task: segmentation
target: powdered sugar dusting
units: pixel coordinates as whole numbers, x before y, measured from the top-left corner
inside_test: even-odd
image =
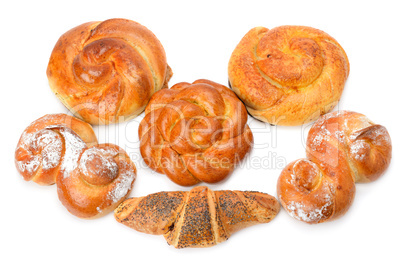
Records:
[[[362,140],[359,140],[351,144],[350,148],[350,152],[355,159],[360,160],[360,161],[364,159],[366,155],[365,152],[367,147],[369,147],[369,145]]]
[[[17,151],[20,147],[25,150],[32,155],[31,157],[22,161],[16,161],[18,169],[22,172],[27,172],[31,174],[35,171],[41,166],[44,171],[48,170],[57,166],[60,164],[61,156],[63,145],[61,140],[57,133],[47,129],[45,129],[34,133],[30,133],[24,132],[21,138],[21,142],[17,148]]]
[[[132,166],[127,163],[122,161],[120,169],[123,170],[119,175],[118,180],[117,178],[118,181],[115,186],[108,194],[108,198],[112,200],[112,202],[116,203],[117,202],[122,198],[131,190],[132,184],[136,177],[135,171]]]
[[[290,174],[291,178],[291,183],[294,184],[295,183],[297,178],[295,174],[293,172]]]
[[[373,144],[378,145],[383,145],[390,146],[391,144],[391,140],[389,135],[387,131],[386,132],[386,128],[381,126],[381,127],[376,128],[373,132],[374,132],[375,137],[373,140]]]
[[[107,176],[111,178],[115,178],[118,173],[118,166],[112,157],[116,155],[119,152],[113,148],[105,149],[97,147],[91,147],[83,153],[80,159],[79,166],[81,172],[86,176],[91,176],[87,166],[87,162],[91,162],[97,157],[100,161],[99,165],[95,169],[91,169],[92,173],[93,173],[97,176]]]
[[[362,129],[363,133],[361,131],[357,131],[351,135],[351,140],[353,141],[350,146],[350,153],[354,159],[361,161],[367,156],[367,153],[371,154],[371,150],[375,150],[382,146],[389,147],[391,146],[391,142],[390,137],[388,133],[384,127],[379,125],[372,125],[364,129]]]
[[[336,138],[337,138],[340,143],[344,143],[345,141],[345,135],[344,131],[341,131],[337,130],[336,132],[335,130],[335,134],[334,132]]]
[[[314,138],[312,142],[314,146],[318,147],[319,146],[320,146],[323,140],[328,141],[329,141],[330,136],[329,138],[330,133],[329,130],[326,129],[324,125],[322,126],[321,126],[320,130]]]
[[[365,116],[361,116],[359,119],[359,120],[361,124],[360,123],[360,128],[366,128],[371,126],[375,124]]]
[[[29,159],[19,160],[21,161],[17,160],[16,163],[17,167],[20,172],[26,172],[30,174],[34,173],[38,168],[40,166],[41,160],[39,155],[32,155]],[[20,139],[20,142],[16,150],[18,150],[21,148],[27,151],[27,152],[31,152],[30,148],[30,144],[32,143],[34,133],[28,133],[24,131]]]
[[[336,111],[329,113],[328,113],[321,117],[322,122],[323,121],[327,120],[331,118],[338,117],[346,113],[348,111],[341,110],[340,111]]]
[[[16,161],[16,163],[17,167],[20,172],[28,172],[26,173],[31,174],[33,173],[37,170],[40,165],[40,156],[38,155],[33,155],[29,160],[21,161]]]
[[[387,134],[389,133],[384,133],[383,135],[379,135],[378,138],[373,141],[373,144],[378,145],[386,145],[390,146],[391,144],[391,139],[389,135]]]
[[[50,130],[45,130],[38,132],[37,137],[32,144],[33,149],[38,149],[43,148],[41,152],[42,160],[42,169],[47,170],[56,167],[60,163],[63,144],[58,134]]]
[[[64,178],[68,177],[73,170],[77,167],[79,157],[86,146],[85,142],[79,137],[71,130],[65,127],[57,126],[49,126],[48,129],[54,128],[58,128],[59,132],[63,136],[65,144],[65,153],[62,161],[61,168],[61,172],[63,172]]]
[[[325,198],[325,203],[322,207],[314,209],[315,210],[307,210],[306,206],[300,202],[290,201],[286,208],[288,212],[293,218],[307,222],[316,222],[320,220],[325,218],[324,211],[333,204],[331,197],[328,193],[324,198]]]

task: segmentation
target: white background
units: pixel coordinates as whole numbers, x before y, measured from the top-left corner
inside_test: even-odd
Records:
[[[358,265],[362,267],[401,267],[401,215],[400,210],[402,181],[398,167],[401,162],[401,120],[400,107],[402,62],[401,17],[397,1],[231,1],[159,1],[68,1],[8,1],[1,6],[1,109],[1,181],[0,192],[1,218],[0,239],[2,247],[0,261],[0,267],[94,267],[163,267],[200,267],[224,265],[228,267],[245,267],[257,265],[263,267],[349,267]],[[14,149],[23,130],[34,120],[48,113],[68,112],[50,90],[45,72],[51,51],[59,36],[71,28],[87,21],[102,20],[117,17],[126,18],[140,22],[154,32],[164,46],[169,64],[174,72],[170,85],[184,81],[191,82],[202,77],[227,85],[227,64],[232,51],[247,31],[256,25],[271,28],[282,25],[307,25],[323,30],[331,35],[343,46],[350,60],[351,71],[338,109],[352,110],[365,114],[375,122],[387,126],[393,142],[393,159],[390,167],[383,177],[370,184],[358,185],[354,203],[346,215],[335,221],[317,225],[310,225],[294,220],[283,209],[272,222],[251,227],[238,232],[227,241],[211,248],[178,250],[168,245],[162,236],[153,236],[134,231],[116,222],[111,214],[96,220],[83,220],[70,215],[58,200],[55,186],[44,187],[23,180],[16,171],[14,164]],[[249,117],[249,123],[254,133],[256,145],[248,159],[227,180],[215,185],[209,185],[210,189],[257,190],[276,196],[276,181],[285,163],[304,157],[304,139],[310,126],[288,127],[272,127]],[[141,196],[160,191],[191,189],[175,185],[166,176],[152,172],[140,159],[137,129],[142,115],[128,123],[95,128],[99,141],[115,143],[126,149],[137,166],[138,176],[130,196]],[[262,159],[259,165],[255,159]]]

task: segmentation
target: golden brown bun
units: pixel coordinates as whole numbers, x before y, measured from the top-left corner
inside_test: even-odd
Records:
[[[174,182],[180,185],[189,186],[196,184],[202,181],[209,183],[221,181],[229,175],[236,165],[250,151],[253,140],[253,135],[247,124],[247,113],[245,107],[231,90],[219,84],[206,80],[197,80],[193,84],[185,83],[179,83],[170,88],[164,89],[154,94],[145,110],[145,116],[139,127],[140,150],[146,164],[158,172],[164,173]]]
[[[93,124],[107,124],[133,118],[142,112],[153,93],[166,86],[172,74],[170,68],[167,64],[165,52],[160,42],[150,30],[136,22],[124,19],[111,19],[101,22],[91,22],[85,23],[70,30],[60,37],[53,50],[48,64],[47,73],[51,89],[69,110],[87,122]]]
[[[204,186],[198,186],[187,192],[182,191],[170,192],[159,192],[143,197],[126,199],[115,211],[115,217],[117,221],[140,232],[157,235],[163,235],[169,244],[177,248],[194,247],[209,247],[226,240],[235,232],[246,227],[261,223],[266,223],[272,220],[280,210],[280,205],[274,197],[264,193],[245,191],[213,191]]]
[[[48,185],[56,183],[59,198],[62,203],[73,215],[83,218],[94,218],[104,215],[114,209],[129,193],[136,177],[136,168],[126,153],[118,146],[111,144],[98,144],[92,128],[89,124],[67,115],[56,114],[54,115],[47,115],[33,122],[22,134],[15,153],[15,161],[17,169],[25,180],[31,180],[42,185]]]
[[[362,114],[346,111],[329,113],[321,118],[310,129],[307,140],[307,159],[300,159],[289,164],[282,172],[278,180],[277,189],[279,199],[282,205],[291,216],[299,220],[309,223],[319,223],[336,219],[346,213],[353,201],[355,193],[355,182],[369,182],[377,179],[388,167],[391,160],[392,152],[391,139],[385,127],[375,124]]]
[[[257,27],[250,30],[243,38],[234,50],[230,59],[228,68],[229,80],[232,89],[245,104],[250,114],[260,120],[276,125],[300,125],[311,121],[328,112],[336,105],[340,98],[349,72],[349,62],[345,52],[335,39],[324,32],[310,27],[298,26],[282,26],[269,30],[263,27]]]

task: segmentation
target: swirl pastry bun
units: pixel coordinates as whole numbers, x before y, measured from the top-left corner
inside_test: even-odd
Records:
[[[336,40],[324,32],[310,27],[298,26],[282,26],[269,30],[263,27],[257,27],[250,30],[243,38],[232,53],[228,67],[229,82],[232,89],[245,104],[250,114],[256,118],[274,125],[300,125],[313,120],[333,109],[339,100],[349,73],[349,63],[346,53]]]
[[[307,142],[307,158],[291,162],[282,172],[278,180],[277,189],[279,200],[286,211],[294,218],[309,223],[319,223],[336,219],[346,213],[353,201],[355,194],[355,182],[370,182],[375,180],[383,174],[390,164],[392,153],[391,139],[385,127],[375,124],[362,114],[346,111],[328,113],[318,119],[309,131]]]
[[[62,114],[55,114],[42,117],[32,123],[23,133],[18,143],[15,154],[15,161],[17,169],[26,181],[31,180],[41,185],[50,185],[56,183],[58,196],[63,205],[74,215],[83,218],[94,218],[99,217],[113,210],[129,193],[136,177],[136,168],[124,150],[114,144],[98,144],[92,128],[89,124],[70,116]]]
[[[139,127],[140,151],[146,164],[158,172],[166,174],[172,181],[180,185],[187,186],[195,185],[200,182],[212,183],[220,181],[228,176],[240,160],[244,158],[251,148],[253,141],[253,135],[247,124],[247,113],[245,107],[231,90],[226,87],[208,80],[198,80],[193,83],[179,83],[170,88],[164,89],[154,94],[145,110],[145,116]]]
[[[101,22],[88,22],[71,29],[60,37],[55,46],[50,57],[47,72],[50,88],[70,111],[90,124],[107,124],[130,119],[136,116],[143,111],[153,93],[166,86],[172,74],[170,67],[167,65],[165,52],[160,42],[152,32],[137,22],[124,19],[112,19]]]

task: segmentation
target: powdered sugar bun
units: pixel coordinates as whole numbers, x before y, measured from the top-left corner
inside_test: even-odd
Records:
[[[15,163],[18,171],[27,182],[31,180],[42,185],[49,185],[54,184],[58,172],[66,149],[64,145],[65,140],[53,126],[64,127],[70,130],[80,137],[80,141],[83,145],[90,146],[97,144],[97,138],[91,126],[84,122],[71,116],[64,114],[53,114],[46,115],[32,122],[24,131],[19,140],[15,153]]]
[[[322,116],[311,128],[307,140],[307,159],[300,159],[291,163],[282,171],[277,184],[278,197],[285,210],[294,218],[309,223],[319,223],[335,219],[343,215],[348,210],[352,203],[355,195],[355,182],[369,182],[377,179],[383,174],[390,164],[392,153],[391,139],[385,127],[375,124],[362,114],[348,111],[339,111]]]
[[[82,218],[90,218],[99,217],[106,214],[116,208],[118,204],[126,198],[132,187],[136,177],[136,169],[129,157],[121,148],[116,145],[110,144],[101,144],[83,150],[75,167],[67,177],[62,171],[57,180],[58,194],[61,201],[66,208],[73,214]]]
[[[59,114],[55,115],[47,115],[33,122],[23,133],[17,146],[15,158],[16,167],[25,180],[31,180],[42,185],[48,185],[56,183],[60,201],[73,215],[83,218],[94,218],[104,215],[114,209],[129,193],[136,177],[136,168],[125,151],[116,145],[110,144],[98,144],[92,128],[89,124],[67,115]]]

